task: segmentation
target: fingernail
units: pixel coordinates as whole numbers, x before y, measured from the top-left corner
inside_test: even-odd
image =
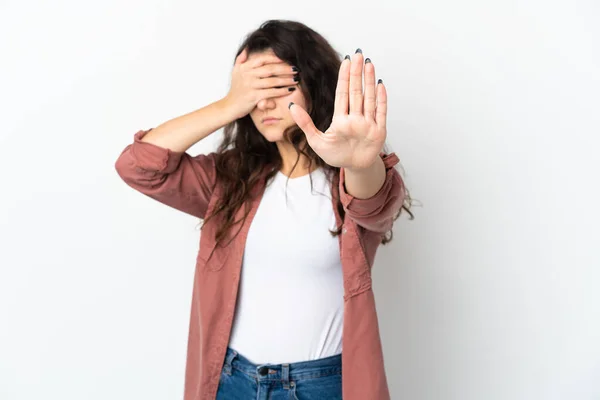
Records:
[[[365,61],[365,65],[367,63],[371,63],[371,59],[370,58],[366,58]]]
[[[292,66],[292,71],[294,72],[298,72],[300,71],[298,67],[294,66]]]
[[[297,76],[293,76],[295,77],[293,78],[295,82],[299,82],[301,78],[299,77],[301,76],[295,75]]]
[[[379,84],[383,83],[382,79],[379,79],[378,81],[378,85]]]
[[[290,102],[288,106],[288,108],[292,108],[290,107],[295,103],[291,102]]]
[[[350,60],[352,58],[348,55],[346,55],[345,58],[346,59]]]
[[[357,48],[355,52],[355,55],[357,53],[361,53],[362,55],[362,50],[359,48]]]
[[[288,91],[292,92],[293,91],[297,89],[295,87],[291,87],[287,89],[289,90]]]

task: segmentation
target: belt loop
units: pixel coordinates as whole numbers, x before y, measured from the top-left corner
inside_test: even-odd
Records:
[[[231,375],[232,373],[232,363],[234,359],[238,354],[235,350],[231,349],[229,353],[226,357],[225,364],[223,369],[224,371],[227,375]]]
[[[289,364],[282,364],[281,376],[283,388],[287,390],[287,388],[288,390],[290,385],[289,376]]]

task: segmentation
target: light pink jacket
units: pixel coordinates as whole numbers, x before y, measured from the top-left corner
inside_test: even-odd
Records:
[[[390,398],[385,371],[370,272],[382,234],[392,227],[392,218],[402,205],[405,193],[403,181],[394,166],[399,161],[395,153],[387,154],[381,153],[387,171],[385,182],[379,192],[369,199],[355,199],[345,191],[343,168],[332,184],[332,190],[338,184],[342,204],[346,212],[339,241],[344,280],[344,308],[342,368],[343,396],[344,400],[385,400]],[[251,210],[237,237],[226,247],[215,246],[216,219],[212,219],[203,227],[195,269],[188,340],[184,400],[215,400],[233,320],[241,269],[241,263],[248,231],[264,190],[264,186],[254,189],[257,197],[251,204]],[[184,152],[175,152],[139,140],[150,130],[140,130],[134,136],[134,141],[123,150],[115,165],[119,175],[132,188],[162,203],[198,218],[203,218],[210,213],[222,191],[216,181],[215,153],[203,154],[193,157]],[[336,190],[331,203],[339,226],[342,221],[336,207]],[[227,241],[239,230],[239,224],[234,227]],[[235,219],[243,216],[243,206]]]

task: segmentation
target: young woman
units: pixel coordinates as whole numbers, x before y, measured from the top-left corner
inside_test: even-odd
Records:
[[[129,186],[156,200],[203,220],[192,299],[184,400],[217,399],[340,399],[353,400],[386,400],[389,396],[371,282],[371,269],[378,244],[390,241],[392,224],[403,208],[410,214],[410,198],[394,165],[398,163],[397,155],[383,152],[386,136],[387,95],[382,81],[375,82],[375,67],[369,59],[364,59],[360,49],[343,60],[322,36],[299,22],[270,20],[249,35],[238,50],[227,95],[213,103],[148,130],[139,130],[115,163],[118,173]],[[224,140],[216,152],[191,156],[185,150],[224,126]]]

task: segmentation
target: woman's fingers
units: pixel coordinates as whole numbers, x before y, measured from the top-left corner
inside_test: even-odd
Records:
[[[264,89],[260,90],[261,95],[260,96],[261,99],[271,98],[285,96],[289,95],[289,94],[295,90],[297,90],[297,88],[293,87],[283,87],[281,88],[272,88]]]
[[[272,52],[266,52],[259,55],[250,62],[249,63],[249,68],[253,69],[258,68],[265,65],[277,63],[283,63],[283,61]]]
[[[240,54],[236,57],[235,64],[237,66],[247,61],[248,55],[247,48],[244,48]]]
[[[376,124],[382,129],[386,130],[386,120],[388,104],[387,103],[387,92],[385,87],[381,79],[380,79],[377,85],[376,91],[377,91],[376,121]]]
[[[349,86],[349,114],[363,115],[363,93],[362,86],[363,64],[363,56],[362,51],[359,47],[356,51],[351,60]]]
[[[347,114],[364,115],[365,118],[372,121],[383,119],[382,123],[385,124],[385,118],[387,111],[387,97],[385,92],[385,88],[379,88],[375,81],[375,69],[374,65],[368,57],[363,64],[363,57],[362,50],[359,48],[352,57],[348,56],[342,61],[338,75],[334,107],[334,115],[342,115]],[[365,87],[363,96],[363,73]],[[381,107],[377,107],[381,101]]]
[[[334,106],[334,115],[344,115],[348,114],[349,83],[350,69],[351,64],[349,56],[345,56],[347,57],[342,61],[338,75],[338,79],[336,88]]]
[[[288,86],[296,86],[299,82],[296,77],[290,76],[285,77],[280,76],[276,77],[272,77],[260,79],[256,79],[254,82],[255,86],[253,87],[257,89],[269,88],[273,88]]]
[[[366,58],[364,66],[364,78],[365,82],[364,101],[364,115],[367,120],[375,121],[376,97],[375,70],[374,66],[369,58]]]
[[[252,72],[256,77],[263,78],[268,78],[274,76],[292,76],[298,73],[297,68],[295,72],[294,67],[284,62],[274,63],[265,65],[257,68]]]

